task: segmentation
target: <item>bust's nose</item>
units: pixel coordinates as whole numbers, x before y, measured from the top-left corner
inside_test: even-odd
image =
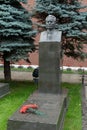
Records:
[[[50,21],[47,23],[51,24],[53,22]]]

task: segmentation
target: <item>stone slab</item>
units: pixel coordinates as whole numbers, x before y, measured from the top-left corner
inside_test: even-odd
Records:
[[[22,114],[18,111],[21,109],[19,109],[10,117],[8,121],[7,130],[62,130],[63,124],[64,119],[67,108],[67,92],[64,92],[62,95],[62,96],[55,94],[47,94],[36,92],[34,94],[30,96],[30,98],[22,105],[32,103],[35,103],[39,105],[39,109],[38,110],[46,114],[45,116],[41,116],[29,113],[23,114]]]
[[[9,86],[9,84],[7,83],[0,83],[0,98],[1,98],[9,93],[10,93]]]

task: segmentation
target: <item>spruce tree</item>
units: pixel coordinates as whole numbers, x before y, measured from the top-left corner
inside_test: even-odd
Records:
[[[62,39],[62,44],[63,52],[66,56],[70,56],[77,59],[81,58],[81,59],[85,58],[87,54],[83,52],[83,47],[84,43],[87,44],[87,11],[82,11],[85,9],[87,9],[87,6],[83,6],[81,2],[78,0],[36,0],[36,4],[33,10],[33,17],[35,17],[41,22],[44,24],[45,19],[48,14],[52,14],[52,15],[56,16],[57,20],[57,28],[62,31],[63,34]]]
[[[34,40],[35,32],[32,27],[32,22],[31,22],[29,13],[23,8],[20,2],[23,2],[23,0],[0,0],[0,57],[3,58],[4,62],[4,76],[6,80],[10,80],[11,79],[10,62],[15,61],[13,62],[20,60],[20,59],[24,59],[27,60],[28,52],[32,52],[34,48]]]

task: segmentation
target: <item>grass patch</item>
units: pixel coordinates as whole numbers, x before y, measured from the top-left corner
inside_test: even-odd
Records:
[[[75,70],[70,70],[72,69],[68,70],[62,70],[62,73],[67,74],[87,74],[87,71],[79,70],[81,69]]]
[[[28,68],[19,67],[17,68],[13,67],[15,68],[11,68],[11,71],[21,71],[28,72],[32,72],[34,69],[30,67]]]
[[[0,99],[0,130],[6,130],[7,128],[7,121],[8,119],[12,114],[13,113],[21,106],[24,101],[25,103],[25,101],[31,93],[35,90],[36,86],[33,84],[35,83],[29,82],[22,81],[22,82],[15,81],[11,82],[10,83],[10,89],[11,93],[8,95]]]
[[[36,89],[36,85],[32,82],[24,81],[13,81],[11,82],[10,83],[10,89],[11,93],[8,95],[0,99],[0,130],[6,130],[7,128],[7,121],[10,116],[22,105],[32,92]],[[73,84],[67,83],[63,83],[63,87],[66,88],[68,88],[69,92],[69,105],[65,120],[64,126],[64,130],[81,130],[82,128],[81,123],[82,125],[81,120],[81,97],[80,93],[81,89],[81,85],[79,84]]]
[[[21,66],[17,67],[19,68],[13,67],[11,65],[11,71],[20,71],[27,72],[31,72],[35,69],[31,67],[25,68],[24,68]],[[1,71],[5,69],[4,68],[3,66],[0,66],[0,69]]]
[[[65,83],[62,85],[66,88],[68,88],[69,92],[69,102],[68,111],[67,111],[65,120],[64,125],[64,130],[82,130],[82,123],[81,116],[82,118],[81,111],[81,84],[71,84]]]

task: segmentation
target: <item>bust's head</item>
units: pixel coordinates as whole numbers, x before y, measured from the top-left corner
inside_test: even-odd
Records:
[[[55,28],[56,22],[56,17],[53,15],[48,15],[46,18],[46,28],[51,30]]]

